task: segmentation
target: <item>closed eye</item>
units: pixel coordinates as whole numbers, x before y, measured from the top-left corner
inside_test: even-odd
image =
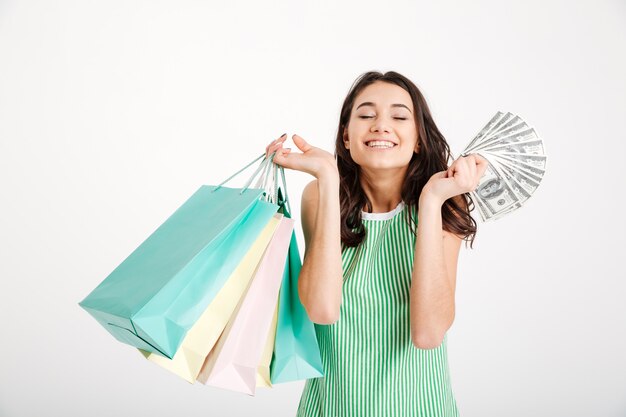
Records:
[[[357,116],[361,119],[370,119],[374,117],[375,116]],[[400,117],[396,117],[393,119],[402,120],[407,120],[407,118]]]

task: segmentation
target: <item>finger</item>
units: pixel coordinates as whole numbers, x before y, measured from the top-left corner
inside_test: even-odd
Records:
[[[481,167],[479,171],[479,178],[483,178],[482,177],[485,173],[488,168],[489,164],[488,161],[485,160],[485,162]]]
[[[281,166],[284,166],[284,159],[283,161],[284,155],[281,153],[283,152],[278,152],[274,155],[273,162]]]
[[[479,154],[475,154],[477,163],[477,169],[480,174],[481,178],[483,174],[484,174],[488,167],[489,163],[486,158]]]
[[[446,177],[451,178],[453,177],[456,167],[456,159],[450,166],[446,171]]]
[[[475,181],[476,186],[479,184],[480,180],[483,176],[487,169],[489,164],[486,158],[479,154],[472,154],[474,155],[476,170],[475,174],[476,182]]]
[[[460,157],[453,161],[453,162],[450,166],[449,171],[450,175],[448,176],[451,178],[457,176],[461,172],[465,172],[464,168],[465,162],[464,157]]]
[[[275,154],[273,160],[275,163],[286,168],[292,168],[291,163],[290,165],[287,161],[287,157],[289,154],[291,150],[291,148],[284,148],[286,149],[282,149]]]
[[[270,147],[268,153],[270,155],[275,153],[281,149],[283,145],[282,141],[281,143],[278,143]]]
[[[276,139],[266,146],[265,151],[266,149],[266,156],[268,155],[270,147],[279,142],[284,142],[287,138],[287,133],[283,133],[278,139]]]
[[[469,155],[468,155],[466,159],[470,178],[474,179],[475,178],[477,173],[476,166],[476,162],[475,155],[471,154]]]
[[[291,151],[291,148],[283,148],[285,149],[281,149],[280,152],[279,152],[276,154],[281,156],[279,157],[286,158],[288,156]]]
[[[485,165],[489,162],[483,156],[477,153],[471,155],[475,156],[474,157],[476,161],[477,165],[481,166],[484,165]]]
[[[457,175],[466,171],[466,162],[464,157],[458,157],[454,164],[455,166],[455,168],[454,173],[457,174]]]
[[[302,152],[306,152],[313,148],[310,144],[309,144],[301,137],[296,134],[295,133],[292,137],[293,140],[296,145]]]
[[[463,187],[469,187],[474,179],[470,177],[469,166],[468,161],[466,157],[461,157],[457,159],[457,168],[454,177],[457,181],[457,183]]]
[[[475,190],[478,185],[480,179],[477,167],[477,160],[475,154],[471,154],[466,157],[468,170],[468,188],[471,190]]]
[[[279,137],[271,142],[270,145],[271,145],[280,141],[282,141],[286,140],[287,136],[286,132]]]
[[[266,153],[266,158],[271,155],[276,153],[277,149],[278,151],[282,145],[283,144],[276,144],[278,145],[274,145],[269,148]]]

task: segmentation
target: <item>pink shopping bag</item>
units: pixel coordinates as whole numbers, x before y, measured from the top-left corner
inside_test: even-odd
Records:
[[[246,293],[235,314],[220,337],[216,345],[207,357],[197,380],[207,385],[255,395],[257,371],[270,329],[278,298],[294,223],[293,219],[283,217],[280,213],[274,216],[281,216],[280,222]]]

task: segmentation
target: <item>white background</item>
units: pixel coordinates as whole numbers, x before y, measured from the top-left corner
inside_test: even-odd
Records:
[[[256,398],[186,382],[142,358],[134,349],[116,341],[77,304],[202,184],[215,184],[263,152],[266,144],[284,132],[297,134],[332,153],[341,103],[354,79],[367,70],[395,70],[411,78],[425,94],[436,121],[456,155],[498,109],[517,113],[535,127],[547,143],[548,171],[540,187],[523,208],[495,222],[480,224],[474,250],[462,250],[459,262],[456,319],[447,336],[452,383],[462,417],[594,416],[626,417],[626,289],[624,267],[624,175],[626,91],[626,4],[622,1],[536,1],[351,2],[68,1],[0,1],[0,309],[2,324],[0,351],[0,416],[294,416],[303,383],[292,383],[258,391]],[[287,172],[296,220],[301,191],[310,176]]]

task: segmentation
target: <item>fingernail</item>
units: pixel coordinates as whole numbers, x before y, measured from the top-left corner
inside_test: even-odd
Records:
[[[281,138],[286,136],[287,134],[288,133],[284,133],[280,136]]]

